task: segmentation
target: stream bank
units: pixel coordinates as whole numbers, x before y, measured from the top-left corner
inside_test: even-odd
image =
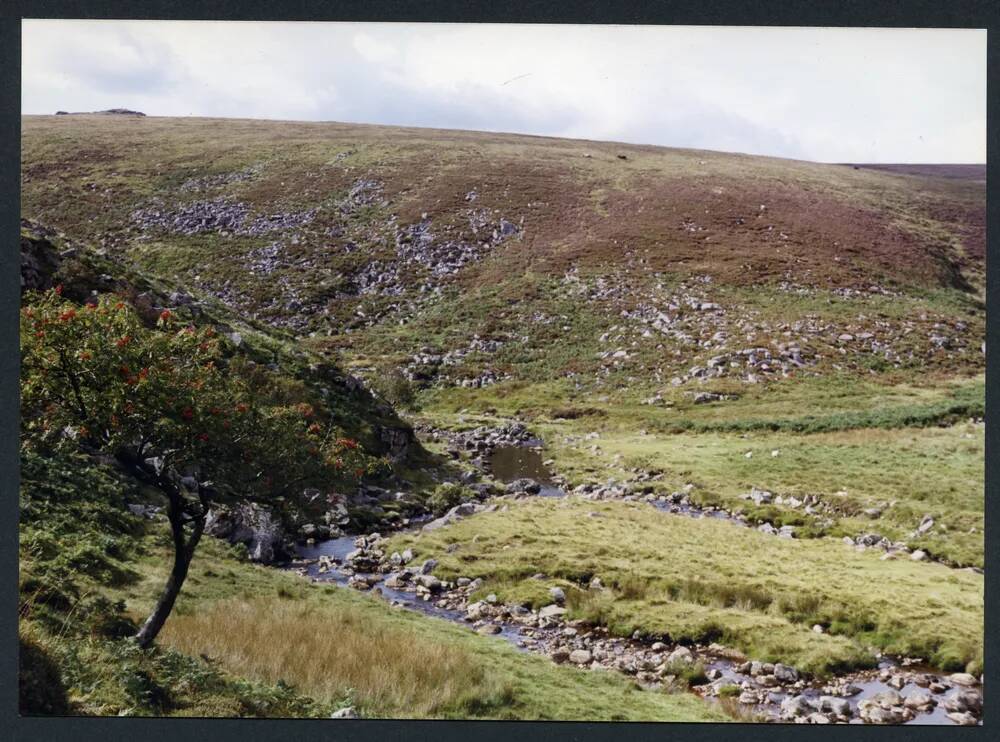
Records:
[[[502,605],[493,595],[472,603],[469,596],[481,587],[481,580],[459,579],[451,584],[432,575],[436,562],[431,559],[417,565],[409,553],[386,555],[380,534],[349,536],[301,546],[293,568],[312,579],[374,592],[394,606],[468,626],[482,635],[496,635],[522,650],[544,654],[554,661],[589,669],[621,671],[649,690],[667,690],[684,686],[680,678],[691,678],[691,691],[711,702],[733,697],[743,712],[769,722],[915,724],[979,724],[983,708],[978,679],[965,673],[942,675],[914,660],[881,658],[876,669],[849,673],[823,682],[805,677],[790,665],[755,662],[732,650],[717,644],[684,645],[610,636],[605,629],[568,619],[563,597],[554,589],[552,604],[535,611],[518,605]],[[540,441],[518,434],[519,441],[489,446],[478,466],[508,484],[508,495],[489,504],[469,503],[456,507],[443,519],[474,516],[479,511],[502,509],[504,497],[567,496],[542,459]],[[629,498],[645,500],[664,513],[686,517],[713,517],[748,527],[746,521],[723,510],[698,508],[680,492],[677,497]],[[435,527],[436,522],[411,525],[407,530]],[[574,495],[604,499],[585,490]],[[792,537],[775,529],[775,536]]]

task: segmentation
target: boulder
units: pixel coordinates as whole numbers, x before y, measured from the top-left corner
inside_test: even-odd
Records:
[[[355,719],[360,718],[353,707],[346,707],[340,709],[332,714],[330,718],[333,719]]]
[[[540,619],[549,619],[562,617],[566,613],[566,609],[562,607],[553,604],[553,605],[546,606],[540,609],[538,614]]]
[[[549,592],[551,599],[557,604],[563,604],[565,601],[565,594],[563,590],[559,587],[552,587]]]
[[[429,559],[424,561],[421,565],[420,570],[420,574],[425,575],[430,574],[436,567],[438,563],[436,559]]]
[[[956,724],[967,726],[977,725],[978,721],[975,716],[968,712],[951,712],[946,714],[947,718]]]
[[[936,701],[929,691],[920,689],[909,694],[904,698],[904,706],[914,710],[928,710],[936,705]]]
[[[440,580],[435,576],[428,574],[422,574],[416,576],[415,580],[417,584],[431,592],[436,592],[440,590],[442,586]]]
[[[775,663],[773,674],[777,680],[783,683],[795,683],[799,678],[799,672],[793,667],[779,663]]]
[[[946,710],[952,712],[969,712],[979,715],[982,710],[982,697],[977,691],[969,689],[961,688],[955,690],[945,698],[943,705]]]
[[[592,661],[593,657],[590,651],[583,649],[576,649],[569,653],[568,659],[572,663],[578,665],[589,665]]]
[[[787,697],[781,702],[780,713],[782,719],[789,720],[807,716],[815,711],[815,709],[809,699],[801,695]]]
[[[205,533],[227,540],[231,544],[243,543],[247,548],[250,560],[264,564],[270,564],[280,559],[290,557],[289,550],[285,548],[286,537],[280,521],[269,509],[254,503],[243,503],[226,509],[211,510],[206,518]]]
[[[967,673],[954,673],[948,676],[948,679],[952,684],[969,687],[974,687],[979,684],[977,678],[971,674]]]
[[[850,703],[847,699],[828,695],[820,696],[819,703],[819,707],[822,711],[831,713],[841,719],[849,719],[853,714]]]

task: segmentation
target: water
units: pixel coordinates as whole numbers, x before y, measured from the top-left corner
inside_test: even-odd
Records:
[[[542,487],[538,495],[548,497],[563,497],[566,493],[553,483],[551,474],[544,465],[542,455],[537,447],[527,446],[505,446],[497,447],[493,452],[489,460],[490,470],[495,478],[504,482],[511,482],[517,479],[529,478],[535,481]]]
[[[353,543],[358,536],[350,535],[296,547],[299,559],[313,561],[322,556],[331,557],[336,563],[323,573],[319,572],[319,565],[314,562],[306,565],[305,573],[311,578],[320,582],[330,582],[347,588],[351,576],[377,579],[379,583],[370,590],[389,602],[420,613],[457,623],[465,623],[465,614],[460,611],[439,607],[434,600],[423,600],[414,593],[386,586],[383,581],[384,575],[341,570],[341,566],[345,557],[357,548]],[[521,635],[518,627],[504,624],[500,633],[495,635],[508,640],[520,648]]]

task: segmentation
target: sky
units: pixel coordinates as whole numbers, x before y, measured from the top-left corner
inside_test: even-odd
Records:
[[[22,114],[44,114],[124,107],[159,116],[200,116],[350,122],[510,132],[749,153],[827,162],[985,163],[986,159],[986,30],[965,29],[826,29],[812,28],[371,23],[24,20],[22,27]]]

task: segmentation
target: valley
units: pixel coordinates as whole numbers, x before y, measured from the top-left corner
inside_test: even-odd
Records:
[[[76,115],[22,117],[22,281],[77,301],[117,293],[154,323],[163,312],[218,335],[228,365],[274,406],[307,405],[374,462],[352,482],[296,491],[271,508],[214,513],[156,650],[124,660],[136,679],[123,684],[93,669],[114,664],[121,641],[91,622],[80,596],[43,599],[54,581],[73,580],[116,621],[138,621],[153,606],[169,543],[160,498],[99,459],[35,454],[22,491],[22,637],[55,659],[70,702],[81,713],[448,718],[978,724],[982,716],[985,410],[985,185],[975,168],[829,165],[715,152],[513,135],[344,124]],[[121,540],[100,556],[73,558],[97,533]],[[79,639],[70,643],[58,629],[78,622]],[[106,492],[98,506],[76,498],[82,492]],[[173,696],[164,689],[182,675],[187,680]]]

